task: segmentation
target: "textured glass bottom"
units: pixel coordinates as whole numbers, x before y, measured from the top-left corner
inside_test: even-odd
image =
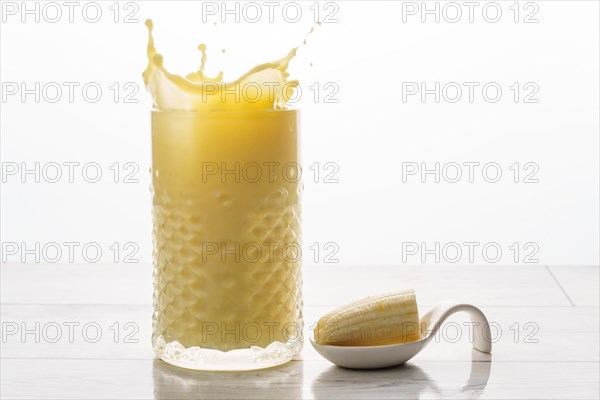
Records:
[[[158,337],[154,344],[154,353],[162,360],[174,366],[190,369],[209,371],[243,371],[269,368],[289,362],[299,354],[302,348],[302,341],[291,343],[273,342],[265,348],[254,346],[249,348],[224,351],[209,349],[204,349],[197,346],[186,348],[176,341],[167,344],[162,337]]]

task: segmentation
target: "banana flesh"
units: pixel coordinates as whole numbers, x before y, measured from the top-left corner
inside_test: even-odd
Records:
[[[357,301],[337,309],[325,315],[318,321],[314,334],[315,341],[320,344],[343,346],[362,346],[383,345],[403,343],[419,340],[421,336],[419,324],[419,317],[414,289],[403,291],[376,296]]]

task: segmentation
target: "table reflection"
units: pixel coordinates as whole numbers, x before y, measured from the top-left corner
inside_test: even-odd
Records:
[[[472,363],[450,362],[425,362],[418,365],[409,363],[393,368],[374,370],[353,370],[332,366],[323,368],[321,363],[294,361],[271,369],[243,372],[207,372],[188,370],[172,366],[157,359],[153,363],[154,400],[217,399],[303,399],[303,393],[304,367],[309,375],[318,374],[312,383],[307,383],[307,390],[304,395],[318,399],[401,399],[438,398],[477,399],[483,393],[491,374],[491,355],[480,353],[474,349]],[[469,379],[465,376],[470,366]],[[464,385],[460,385],[460,381],[467,381]]]
[[[240,372],[208,372],[189,370],[172,366],[155,358],[153,365],[154,399],[158,400],[213,399],[217,398],[234,399],[302,399],[303,367],[301,361],[293,361],[281,366],[263,370]]]
[[[312,384],[312,393],[315,399],[371,399],[375,398],[388,399],[450,398],[467,399],[478,399],[485,389],[491,373],[491,355],[474,350],[468,380],[464,386],[456,385],[456,374],[460,373],[456,368],[456,363],[424,363],[422,368],[410,362],[397,367],[375,370],[353,370],[332,366],[318,376]],[[431,369],[431,364],[442,369],[436,372],[437,380],[424,371]],[[452,379],[447,375],[451,372]],[[459,387],[452,389],[453,385]],[[453,371],[447,370],[454,367]]]

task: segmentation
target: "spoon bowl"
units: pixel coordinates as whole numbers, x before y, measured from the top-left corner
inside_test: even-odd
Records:
[[[371,369],[391,367],[405,363],[416,355],[427,346],[445,320],[454,313],[461,312],[467,312],[471,318],[473,334],[469,337],[473,337],[473,348],[484,353],[491,353],[492,346],[489,323],[482,311],[473,305],[450,300],[446,300],[438,304],[428,311],[420,320],[421,339],[412,342],[388,345],[370,346],[339,346],[318,344],[311,336],[310,342],[318,353],[331,362],[341,367],[356,369]]]

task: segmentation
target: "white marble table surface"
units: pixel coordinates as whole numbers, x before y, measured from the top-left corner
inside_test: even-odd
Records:
[[[414,287],[422,312],[442,299],[458,297],[479,306],[496,328],[495,342],[491,361],[473,361],[466,316],[458,315],[449,320],[443,336],[404,366],[376,371],[354,371],[336,367],[320,357],[309,344],[305,345],[301,359],[273,369],[243,373],[212,373],[189,371],[172,367],[154,358],[150,344],[151,318],[151,268],[146,265],[81,266],[77,265],[2,265],[0,294],[2,327],[0,398],[5,399],[200,399],[204,398],[345,399],[447,398],[516,399],[596,399],[600,398],[599,271],[598,266],[489,266],[381,267],[311,266],[304,269],[305,321],[308,329],[321,315],[334,307],[358,298],[391,290]],[[98,328],[102,331],[96,342],[95,333]],[[88,327],[87,336],[82,331],[86,323]],[[73,326],[71,339],[68,326]],[[58,326],[62,335],[57,339]]]

